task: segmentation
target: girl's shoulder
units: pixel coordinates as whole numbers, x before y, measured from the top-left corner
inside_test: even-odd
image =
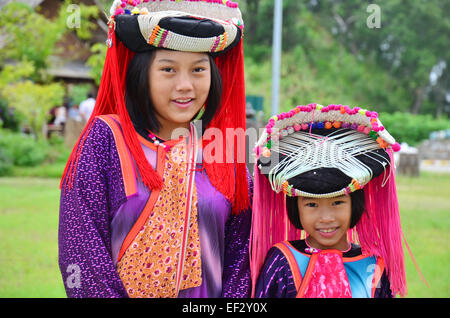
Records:
[[[108,145],[110,140],[114,140],[114,132],[115,128],[120,129],[120,123],[111,117],[110,118],[105,115],[100,116],[96,116],[92,121],[87,123],[88,126],[85,128],[84,135],[81,136],[80,140],[80,144],[84,147],[85,143],[105,143],[105,141]]]
[[[126,148],[125,138],[122,129],[118,116],[114,114],[110,115],[103,115],[97,116],[87,125],[91,125],[86,129],[85,135],[86,139],[82,144],[83,149],[85,144],[87,144],[95,147],[97,151],[102,150],[101,154],[102,153],[106,155],[111,151],[116,150],[116,148],[118,152],[121,148]]]

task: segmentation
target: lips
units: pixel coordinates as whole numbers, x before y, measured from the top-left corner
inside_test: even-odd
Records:
[[[325,237],[331,237],[337,232],[338,228],[339,227],[335,227],[331,228],[325,228],[317,229],[316,231],[321,235]]]
[[[173,99],[172,102],[173,103],[177,106],[182,108],[186,108],[192,105],[194,98],[184,97],[181,98]]]

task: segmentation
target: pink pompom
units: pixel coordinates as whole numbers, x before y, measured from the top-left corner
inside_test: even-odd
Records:
[[[122,8],[118,8],[118,10],[117,8],[114,14],[115,15],[119,15],[124,13],[124,10]]]
[[[401,147],[399,143],[397,142],[393,144],[392,147],[393,151],[396,152],[400,151],[401,149]]]

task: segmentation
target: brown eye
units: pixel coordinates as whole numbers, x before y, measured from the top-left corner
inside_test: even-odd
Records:
[[[174,69],[171,67],[165,67],[161,68],[161,71],[165,72],[170,73],[174,72]]]

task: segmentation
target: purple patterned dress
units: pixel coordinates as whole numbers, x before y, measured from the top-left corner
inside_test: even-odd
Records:
[[[139,216],[150,194],[147,188],[138,183],[138,191],[136,195],[126,198],[120,162],[113,133],[107,124],[100,120],[96,120],[91,129],[82,150],[71,190],[61,192],[59,230],[59,264],[65,288],[68,297],[94,297],[105,298],[129,297],[116,270],[118,252],[124,239]],[[212,186],[205,171],[199,159],[195,180],[198,196],[198,223],[200,236],[203,284],[198,287],[180,291],[179,298],[231,297],[248,297],[250,293],[250,276],[248,247],[250,234],[251,210],[244,211],[237,215],[231,215],[231,203],[217,190]],[[147,159],[155,166],[156,157],[153,151],[143,145]]]

